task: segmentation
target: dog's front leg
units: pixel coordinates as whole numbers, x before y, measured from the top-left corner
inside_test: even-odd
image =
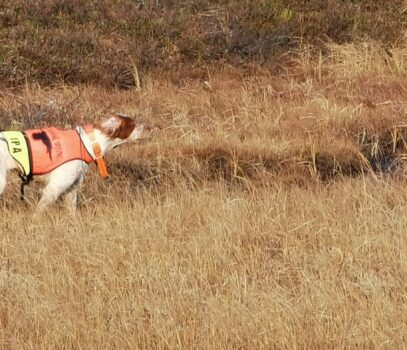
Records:
[[[48,183],[44,189],[42,196],[38,204],[38,211],[41,212],[50,205],[54,203],[62,194],[67,193],[68,199],[70,206],[76,207],[78,185],[82,182],[88,167],[87,164],[79,160],[73,160],[62,165],[50,173]]]
[[[41,213],[42,212],[50,205],[54,203],[61,195],[65,190],[65,189],[60,187],[53,183],[49,183],[43,190],[41,198],[38,204],[37,211]]]
[[[81,175],[80,178],[77,183],[74,184],[71,189],[68,190],[65,197],[65,202],[66,206],[71,213],[75,214],[77,205],[78,191],[78,190],[81,186],[84,180],[84,176]]]
[[[77,188],[76,188],[67,193],[67,194],[65,198],[65,202],[66,206],[70,212],[74,214],[76,212],[77,202]]]

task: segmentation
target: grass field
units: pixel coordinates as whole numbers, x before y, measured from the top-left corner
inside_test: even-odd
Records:
[[[248,349],[342,349],[347,348],[398,349],[407,348],[407,199],[405,167],[407,132],[407,52],[404,45],[385,50],[379,43],[367,42],[360,44],[328,44],[321,56],[304,46],[282,58],[279,75],[257,65],[243,70],[226,65],[217,70],[208,68],[203,77],[178,83],[145,75],[139,88],[124,91],[88,85],[42,87],[31,83],[20,89],[3,89],[0,100],[3,127],[25,128],[52,124],[67,127],[93,120],[113,111],[136,116],[156,129],[151,143],[124,147],[108,157],[112,178],[104,182],[93,168],[81,193],[77,216],[73,216],[60,204],[38,219],[31,216],[40,187],[34,183],[28,190],[28,205],[19,202],[19,178],[13,175],[0,203],[0,343],[3,348],[69,348]]]

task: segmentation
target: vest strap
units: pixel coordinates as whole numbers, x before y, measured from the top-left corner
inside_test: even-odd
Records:
[[[27,176],[23,175],[20,175],[21,180],[22,180],[20,188],[20,198],[23,202],[25,199],[25,186],[29,184],[32,180],[32,174],[31,174]]]
[[[95,154],[95,161],[98,167],[100,175],[104,178],[108,177],[109,176],[105,159],[102,154],[100,145],[99,145],[94,134],[94,130],[93,126],[89,125],[85,127],[85,130],[91,142],[94,154]]]

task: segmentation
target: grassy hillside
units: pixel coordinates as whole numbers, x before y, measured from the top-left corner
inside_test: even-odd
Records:
[[[405,38],[406,19],[405,2],[401,0],[385,1],[324,1],[318,0],[302,1],[273,1],[265,0],[243,1],[238,0],[218,1],[205,0],[187,1],[144,1],[145,6],[140,6],[141,2],[133,0],[103,1],[62,0],[32,1],[17,0],[13,1],[3,1],[0,7],[0,81],[3,86],[20,86],[28,82],[44,85],[89,83],[112,87],[128,88],[138,84],[139,78],[152,73],[160,76],[167,75],[176,82],[181,83],[186,79],[199,77],[205,74],[207,67],[230,65],[241,67],[255,63],[265,65],[278,72],[280,64],[285,61],[283,54],[304,44],[312,44],[324,49],[324,42],[343,43],[355,43],[368,40],[380,41],[388,48],[401,43]]]
[[[329,60],[309,60],[308,51],[299,52],[286,74],[276,77],[264,71],[249,78],[239,78],[233,69],[212,74],[206,84],[196,80],[178,88],[174,83],[148,80],[141,91],[113,91],[95,87],[28,88],[18,93],[4,93],[0,101],[2,113],[9,116],[7,124],[24,127],[53,124],[69,127],[113,110],[134,114],[159,129],[151,144],[123,148],[107,158],[113,178],[104,183],[94,170],[87,178],[76,217],[70,216],[63,207],[52,208],[42,219],[31,218],[39,187],[36,183],[28,188],[29,205],[19,203],[19,178],[10,176],[11,183],[1,200],[1,259],[0,338],[4,348],[79,348],[290,348],[404,348],[407,343],[407,271],[405,149],[405,119],[407,98],[405,49],[393,50],[393,60],[384,60],[379,46],[332,46]]]
[[[146,1],[142,9],[136,1],[88,1],[10,2],[0,10],[3,84],[0,92],[0,128],[22,129],[47,125],[69,127],[98,120],[106,114],[122,111],[156,128],[150,143],[121,147],[108,156],[111,178],[104,182],[93,167],[81,192],[77,214],[72,216],[61,201],[41,218],[32,216],[42,186],[38,180],[27,188],[28,204],[19,202],[19,178],[13,173],[0,202],[0,346],[6,349],[92,348],[275,349],[402,349],[407,347],[407,210],[406,179],[407,51],[404,34],[405,13],[402,2],[364,1],[308,1]]]

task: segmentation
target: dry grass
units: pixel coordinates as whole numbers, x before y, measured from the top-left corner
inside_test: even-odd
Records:
[[[138,80],[134,73],[134,66],[141,72],[139,78],[143,81],[145,75],[167,76],[177,83],[192,77],[202,76],[205,72],[205,66],[218,67],[227,64],[235,66],[250,65],[254,62],[273,66],[275,61],[281,54],[298,47],[300,43],[324,46],[323,42],[330,41],[339,44],[370,40],[379,41],[389,49],[404,42],[406,31],[405,0],[326,1],[316,0],[282,0],[276,1],[254,0],[249,1],[235,0],[144,0],[145,6],[139,7],[142,1],[128,0],[103,1],[99,0],[46,0],[38,1],[16,0],[5,0],[0,3],[0,87],[20,87],[26,83],[39,83],[44,86],[65,84],[74,85],[83,83],[127,89],[137,86]]]
[[[54,207],[43,219],[32,219],[32,204],[25,206],[18,201],[18,181],[15,177],[1,200],[0,241],[0,338],[3,348],[283,348],[372,348],[401,349],[407,347],[407,201],[404,165],[406,130],[407,86],[405,80],[407,68],[405,48],[399,48],[385,58],[379,45],[369,44],[362,46],[331,46],[328,54],[314,61],[304,48],[284,66],[286,73],[277,77],[259,69],[242,78],[234,68],[208,73],[204,80],[193,80],[180,87],[169,82],[146,78],[140,91],[114,91],[93,87],[62,87],[50,89],[28,86],[22,91],[4,91],[0,99],[1,127],[27,127],[51,123],[66,126],[91,120],[109,110],[135,114],[159,130],[150,144],[124,148],[108,158],[113,178],[104,184],[94,172],[88,177],[77,216],[71,217],[64,208]],[[30,201],[38,196],[36,184],[29,191]]]

